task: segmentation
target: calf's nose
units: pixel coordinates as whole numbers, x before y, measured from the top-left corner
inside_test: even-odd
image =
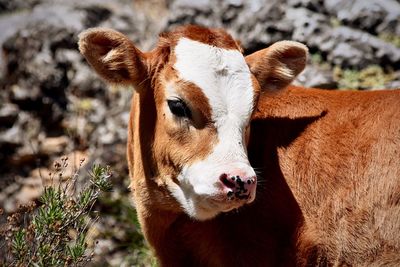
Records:
[[[227,197],[231,200],[235,199],[240,200],[245,200],[249,199],[256,188],[256,176],[252,176],[248,177],[242,175],[236,174],[227,174],[225,173],[220,176],[220,180],[224,187],[224,189],[227,193]]]

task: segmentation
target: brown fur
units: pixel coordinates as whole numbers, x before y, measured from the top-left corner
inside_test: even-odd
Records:
[[[173,48],[177,40],[182,36],[224,48],[237,49],[237,43],[222,31],[189,26],[161,36],[160,45],[150,53],[143,53],[127,44],[128,40],[120,35],[104,34],[99,30],[84,35],[80,45],[82,52],[98,72],[107,80],[133,84],[136,88],[132,102],[128,141],[128,158],[133,194],[144,234],[154,249],[162,266],[395,266],[400,264],[400,138],[400,91],[362,92],[327,91],[289,86],[285,91],[269,90],[283,88],[304,68],[306,50],[302,45],[287,42],[279,43],[246,58],[252,72],[256,92],[255,110],[248,134],[248,153],[251,163],[259,173],[256,201],[235,211],[222,214],[208,221],[195,221],[183,213],[177,202],[166,189],[166,184],[173,182],[181,164],[202,159],[210,152],[215,142],[215,131],[210,120],[209,106],[206,98],[195,85],[177,80],[174,81],[182,97],[196,110],[195,129],[178,127],[175,121],[162,113],[165,104],[164,85],[177,78],[172,67],[174,61]],[[126,59],[119,56],[104,61],[104,48],[88,51],[92,34],[120,42],[105,51],[117,50],[116,55],[121,55],[124,49],[129,49],[133,63],[122,64]],[[113,62],[111,72],[104,73],[104,65]],[[116,70],[130,75],[114,74]],[[258,98],[259,84],[262,92]],[[93,55],[98,50],[100,56]]]
[[[226,49],[230,49],[241,50],[240,46],[225,30],[221,29],[210,29],[201,27],[194,25],[189,25],[185,26],[178,27],[171,32],[163,33],[159,36],[161,37],[159,41],[161,44],[164,43],[168,44],[170,46],[174,46],[180,38],[184,37],[193,40],[213,46],[222,48]]]
[[[400,247],[399,231],[400,227],[400,132],[400,91],[359,92],[328,91],[290,87],[286,90],[276,94],[265,93],[261,98],[252,125],[252,134],[249,154],[253,159],[252,163],[255,167],[262,166],[267,170],[261,175],[267,182],[274,179],[284,179],[289,187],[299,207],[303,218],[299,220],[296,240],[297,261],[299,265],[372,266],[381,266],[385,264],[395,266],[400,264],[400,255],[396,254]]]

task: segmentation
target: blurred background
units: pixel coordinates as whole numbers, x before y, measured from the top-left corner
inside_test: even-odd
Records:
[[[207,26],[224,28],[240,41],[246,54],[263,48],[279,40],[295,40],[305,43],[310,49],[309,65],[295,83],[305,86],[344,90],[378,90],[384,88],[400,88],[400,0],[218,0],[135,0],[0,0],[0,44],[2,51],[0,59],[0,208],[4,210],[1,223],[7,214],[14,212],[19,206],[39,197],[53,169],[53,162],[63,156],[68,156],[69,165],[64,176],[70,175],[77,169],[81,159],[85,159],[80,172],[95,162],[110,165],[113,171],[114,190],[103,197],[95,208],[102,214],[91,230],[92,237],[98,242],[94,249],[94,266],[148,266],[153,264],[152,256],[141,236],[134,209],[129,197],[129,183],[125,151],[130,99],[133,88],[112,88],[103,83],[89,68],[77,49],[77,37],[80,32],[91,27],[109,27],[125,33],[143,50],[150,50],[157,41],[158,33],[182,24],[193,23]]]

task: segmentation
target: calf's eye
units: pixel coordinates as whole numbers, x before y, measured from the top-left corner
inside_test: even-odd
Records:
[[[168,105],[170,110],[175,116],[180,117],[185,117],[191,119],[191,112],[183,100],[179,99],[175,99],[173,100],[167,100]]]

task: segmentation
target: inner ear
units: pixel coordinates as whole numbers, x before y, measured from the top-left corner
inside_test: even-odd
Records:
[[[298,74],[302,72],[306,65],[307,60],[308,50],[306,46],[300,43],[292,41],[282,41],[273,44],[269,47],[256,52],[246,57],[246,61],[251,71],[255,76],[260,84],[261,87],[264,91],[265,89],[278,90],[284,88],[292,82]]]
[[[81,33],[79,36],[79,49],[88,62],[103,79],[110,83],[119,84],[128,84],[137,85],[146,78],[147,72],[145,61],[145,55],[138,49],[134,45],[125,35],[114,30],[98,28],[94,28]]]

